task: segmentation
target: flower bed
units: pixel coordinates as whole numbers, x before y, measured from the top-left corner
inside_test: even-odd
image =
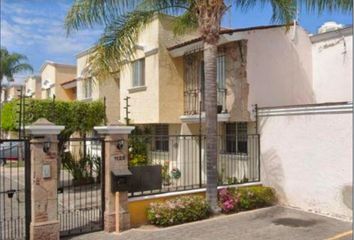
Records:
[[[248,210],[270,206],[276,204],[276,198],[274,189],[269,187],[259,186],[251,186],[253,187],[230,188],[226,188],[219,191],[219,205],[222,210],[222,212],[227,213],[231,213],[241,211]]]
[[[204,219],[209,217],[209,207],[204,197],[200,196],[184,196],[162,202],[151,203],[147,213],[147,218],[151,224],[159,226],[169,226]],[[219,201],[219,205],[223,213],[232,213],[274,205],[276,202],[275,192],[273,188],[261,186],[250,186],[252,187],[228,188],[221,189],[218,193]]]
[[[198,196],[184,196],[163,202],[151,203],[148,212],[148,219],[150,223],[159,226],[169,226],[188,222],[195,221],[207,218],[209,215],[209,208],[207,203],[204,197]]]

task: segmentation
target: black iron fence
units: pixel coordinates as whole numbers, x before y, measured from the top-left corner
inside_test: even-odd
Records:
[[[189,115],[199,114],[202,110],[203,112],[205,107],[204,105],[205,99],[204,93],[202,90],[198,89],[189,89],[184,91],[184,114]],[[226,103],[227,89],[223,88],[218,88],[217,91],[217,97],[218,113],[225,113],[227,112]]]
[[[104,165],[104,143],[102,139],[78,138],[59,142],[59,159],[58,206],[58,216],[60,224],[60,236],[66,236],[101,230],[103,229],[104,197]]]
[[[29,144],[27,140],[0,140],[0,239],[6,240],[19,239],[29,239],[30,208],[31,210],[30,201],[30,169],[29,148]]]
[[[129,191],[130,197],[169,192],[202,188],[206,186],[206,175],[205,136],[195,135],[177,135],[173,136],[141,135],[131,135],[129,138],[129,166],[133,174],[130,180],[130,186]],[[218,157],[217,161],[218,175],[218,185],[227,185],[259,181],[259,135],[255,134],[254,135],[238,136],[232,135],[218,136]],[[146,184],[149,182],[153,184]]]

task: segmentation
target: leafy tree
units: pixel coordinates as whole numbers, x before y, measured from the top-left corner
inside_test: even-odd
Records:
[[[27,57],[24,55],[17,53],[9,53],[7,49],[2,47],[0,50],[0,102],[2,98],[2,85],[5,78],[9,81],[14,81],[14,74],[27,71],[33,72],[33,68],[27,62]],[[0,111],[0,122],[2,118]],[[1,137],[1,127],[0,129],[0,139]]]
[[[332,11],[337,10],[352,11],[352,0],[284,0],[105,0],[75,0],[65,19],[65,26],[68,32],[98,25],[105,25],[105,30],[93,50],[90,60],[92,73],[98,76],[117,70],[122,62],[134,52],[134,44],[141,29],[152,20],[156,13],[161,13],[174,15],[174,33],[181,34],[190,30],[197,29],[201,35],[204,43],[205,89],[205,98],[207,141],[206,149],[207,161],[207,198],[212,210],[217,210],[217,136],[217,95],[216,72],[217,44],[219,39],[220,22],[229,5],[246,11],[259,3],[271,5],[273,12],[272,21],[288,24],[293,20],[298,6],[319,13],[327,9]]]

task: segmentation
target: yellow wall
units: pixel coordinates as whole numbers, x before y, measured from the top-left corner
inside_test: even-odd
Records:
[[[69,91],[66,91],[66,90],[62,88],[61,84],[72,80],[76,78],[76,67],[74,66],[57,64],[55,63],[46,63],[46,64],[41,73],[42,85],[41,83],[42,93],[41,95],[42,99],[46,99],[46,89],[43,88],[48,86],[52,86],[50,95],[56,94],[55,95],[57,100],[70,101],[75,100],[73,99],[74,95]],[[43,84],[47,79],[50,83],[45,86]],[[54,84],[54,86],[51,85]]]
[[[124,119],[125,115],[123,99],[129,95],[130,115],[131,123],[136,124],[171,123],[181,123],[179,118],[183,113],[183,65],[182,58],[177,58],[173,59],[169,54],[167,48],[173,35],[172,28],[167,17],[156,18],[144,28],[139,35],[137,45],[142,46],[144,49],[137,49],[135,54],[122,68],[120,77],[121,81],[121,119]],[[132,88],[132,66],[131,62],[145,56],[145,88],[135,91]],[[148,53],[153,49],[157,52],[152,53]]]
[[[71,101],[75,100],[74,97],[75,95],[68,88],[67,90],[62,87],[61,84],[75,79],[76,77],[76,67],[56,67],[56,72],[55,91],[56,99],[66,101]]]

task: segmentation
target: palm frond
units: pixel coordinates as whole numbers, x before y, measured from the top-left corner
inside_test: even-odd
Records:
[[[333,11],[351,12],[353,8],[353,1],[351,0],[301,0],[303,1],[299,1],[299,3],[301,7],[305,7],[308,11],[322,13],[324,10]]]
[[[295,18],[296,14],[296,0],[235,0],[233,1],[232,1],[235,7],[240,9],[243,11],[247,11],[251,8],[258,7],[259,5],[262,9],[265,5],[269,4],[272,8],[272,16],[271,21],[275,22],[288,24],[289,23]]]
[[[11,74],[14,74],[27,71],[29,72],[33,72],[33,70],[32,66],[26,63],[21,63],[19,64],[18,64],[13,67],[11,72],[13,73]]]
[[[64,26],[68,34],[74,30],[78,30],[83,28],[92,27],[96,24],[102,24],[106,25],[108,24],[117,17],[123,14],[128,11],[132,10],[136,5],[143,0],[75,0],[73,4],[69,10],[65,18]]]
[[[173,30],[176,35],[181,35],[192,31],[197,29],[198,27],[198,22],[197,17],[194,12],[188,11],[183,14],[179,16],[177,16],[173,22]]]
[[[152,20],[155,15],[155,11],[134,11],[118,18],[109,25],[106,28],[98,43],[94,49],[89,62],[92,67],[92,75],[104,75],[115,70],[119,66],[126,60],[130,60],[134,53],[136,40],[138,35],[142,28]]]

